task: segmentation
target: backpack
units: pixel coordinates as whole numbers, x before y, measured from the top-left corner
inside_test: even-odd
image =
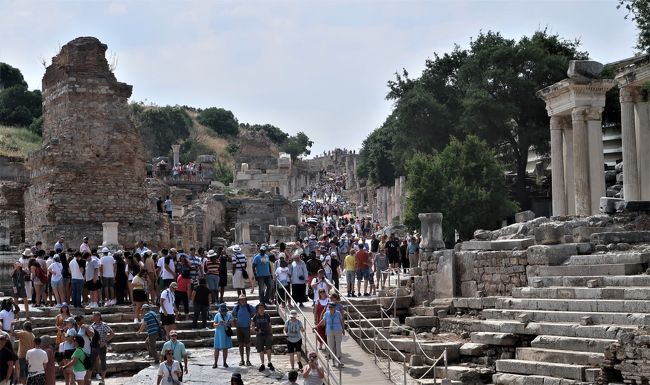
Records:
[[[35,272],[38,279],[44,284],[46,284],[48,280],[47,275],[40,265],[39,266],[35,266]]]
[[[248,304],[247,303],[246,307],[249,313],[249,315],[251,318],[252,320],[253,315],[253,311],[251,311],[252,306]],[[235,316],[237,315],[240,307],[240,305],[238,304],[234,306],[233,311],[232,311]]]
[[[93,336],[90,343],[91,348],[96,348],[100,347],[100,338],[99,333],[95,328],[91,326],[93,328],[94,332]]]
[[[82,364],[83,362],[84,369],[88,370],[91,369],[92,365],[92,363],[90,355],[84,353],[84,358]]]

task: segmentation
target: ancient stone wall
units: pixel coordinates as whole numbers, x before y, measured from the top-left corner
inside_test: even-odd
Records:
[[[231,198],[226,201],[226,208],[227,212],[226,221],[226,228],[235,228],[236,222],[245,222],[249,223],[250,238],[252,242],[260,243],[269,241],[269,225],[280,225],[285,226],[298,225],[298,209],[296,205],[281,197],[277,196],[266,198]]]
[[[611,344],[605,352],[605,360],[602,366],[603,372],[597,382],[597,384],[605,384],[614,383],[609,381],[608,374],[616,374],[611,371],[620,371],[624,384],[637,385],[641,385],[650,383],[650,331],[647,326],[632,332],[625,333],[620,337],[618,342]]]
[[[459,279],[459,294],[463,297],[492,296],[510,296],[513,288],[527,285],[526,267],[528,263],[526,250],[519,251],[463,251],[455,253],[457,271]]]
[[[139,134],[129,118],[128,103],[132,87],[116,80],[105,57],[106,45],[91,37],[82,37],[65,44],[47,69],[43,79],[43,144],[40,150],[30,154],[28,163],[31,171],[31,185],[26,194],[26,241],[31,242],[41,240],[48,244],[64,234],[71,244],[79,244],[84,235],[101,240],[102,222],[119,222],[119,244],[127,245],[141,239],[153,245],[168,242],[163,217],[155,212],[155,206],[148,200],[145,185],[144,151]]]
[[[245,130],[241,130],[239,136],[240,148],[235,160],[235,164],[236,170],[241,170],[241,163],[247,163],[249,169],[264,170],[264,171],[278,168],[277,160],[278,154],[273,144],[270,140],[264,133],[260,132]]]
[[[23,159],[16,158],[3,156],[0,156],[0,180],[5,180],[18,181],[25,182],[28,178],[29,174],[26,169]]]

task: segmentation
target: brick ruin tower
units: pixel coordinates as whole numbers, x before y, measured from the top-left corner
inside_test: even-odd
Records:
[[[105,57],[107,46],[94,37],[80,37],[66,44],[47,68],[42,82],[43,96],[43,147],[30,155],[28,162],[31,171],[31,185],[25,195],[26,226],[25,234],[27,243],[42,240],[46,246],[52,245],[59,236],[65,236],[69,247],[78,247],[84,235],[89,236],[93,245],[102,244],[102,222],[119,222],[119,243],[129,247],[139,239],[158,245],[169,239],[167,221],[155,212],[155,205],[148,200],[145,185],[146,174],[143,145],[138,131],[129,118],[128,100],[132,92],[132,86],[117,81]]]

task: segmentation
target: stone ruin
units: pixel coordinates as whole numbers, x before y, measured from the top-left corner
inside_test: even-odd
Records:
[[[147,199],[143,146],[138,131],[130,120],[127,101],[131,94],[132,86],[117,81],[105,57],[107,46],[94,37],[80,37],[66,44],[48,67],[43,78],[43,143],[41,149],[31,154],[28,161],[31,183],[25,195],[25,237],[28,242],[39,240],[51,245],[61,234],[72,244],[80,244],[84,235],[96,240],[102,238],[102,222],[120,222],[120,238],[130,245],[140,239],[155,244],[168,242],[164,217],[155,212],[155,206]]]

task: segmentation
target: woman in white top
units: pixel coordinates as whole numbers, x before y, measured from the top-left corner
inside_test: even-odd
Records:
[[[165,385],[174,385],[179,384],[179,377],[181,374],[180,362],[173,359],[173,350],[168,348],[165,352],[165,360],[160,364],[158,372],[157,380],[156,384],[161,385],[161,383]]]
[[[277,288],[278,297],[280,306],[283,307],[286,301],[286,294],[289,290],[290,280],[289,268],[285,259],[281,257],[279,265],[276,269],[275,273]]]
[[[61,307],[63,300],[65,296],[65,292],[63,284],[63,275],[62,277],[63,267],[61,263],[59,255],[55,255],[53,258],[53,261],[49,266],[47,270],[51,275],[51,285],[53,292],[57,305],[57,307]]]
[[[324,382],[324,375],[325,377],[324,369],[319,365],[318,360],[317,354],[314,352],[310,352],[308,356],[308,364],[303,368],[304,385],[322,385]]]

